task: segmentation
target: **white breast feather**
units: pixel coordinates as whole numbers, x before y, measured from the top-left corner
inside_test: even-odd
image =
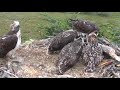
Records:
[[[20,29],[17,33],[18,40],[15,48],[16,49],[20,46],[21,42],[21,33]]]

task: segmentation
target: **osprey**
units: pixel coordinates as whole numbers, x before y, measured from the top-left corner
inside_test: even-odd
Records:
[[[95,32],[97,34],[99,31],[99,29],[95,24],[85,20],[71,20],[72,22],[73,30],[76,30],[80,32],[90,34],[91,32]]]
[[[10,26],[10,31],[6,34],[4,36],[0,37],[0,58],[4,58],[10,51],[15,50],[18,48],[21,43],[21,34],[19,21],[14,21]]]
[[[63,47],[69,43],[73,42],[75,38],[76,39],[79,37],[80,33],[72,29],[71,29],[63,32],[62,32],[55,36],[49,46],[48,51],[51,55],[54,51],[56,51],[61,50]]]
[[[94,33],[90,33],[88,36],[88,45],[86,45],[83,49],[82,54],[83,52],[83,61],[86,67],[85,71],[89,72],[93,72],[97,69],[96,68],[100,63],[103,59],[103,52],[102,48],[98,43],[98,38],[96,34]]]
[[[68,70],[74,66],[79,60],[80,57],[82,53],[82,45],[83,47],[82,39],[80,36],[79,38],[72,42],[63,47],[63,48],[60,53],[58,57],[58,60],[56,64],[57,67],[56,74],[61,75],[62,75]]]

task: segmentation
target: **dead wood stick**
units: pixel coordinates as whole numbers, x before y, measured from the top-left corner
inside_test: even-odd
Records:
[[[106,45],[99,44],[102,48],[105,53],[106,53],[114,59],[118,61],[120,61],[120,57],[116,55],[115,51],[116,50],[111,47]]]
[[[8,71],[3,70],[5,69],[0,68],[0,70],[4,71],[3,72],[15,77],[15,78],[19,78],[17,76],[13,74]]]
[[[114,50],[115,48],[115,53],[120,56],[120,48],[116,45],[110,42],[107,38],[103,37],[104,38],[98,38],[99,43],[102,44],[112,47]]]
[[[9,72],[4,70],[4,72],[10,75],[16,77],[14,78],[19,78],[17,76]]]
[[[113,61],[105,61],[101,62],[98,66],[99,67],[104,67],[109,65],[113,63]]]

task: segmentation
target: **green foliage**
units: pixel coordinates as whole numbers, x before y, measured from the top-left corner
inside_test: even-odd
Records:
[[[110,12],[98,12],[95,14],[101,16],[106,17],[110,16]]]
[[[96,15],[100,16],[107,17],[111,15],[110,12],[82,12],[83,14],[92,15]]]
[[[119,40],[118,35],[118,31],[116,29],[114,24],[106,23],[104,23],[100,25],[100,37],[104,36],[105,37],[112,41],[113,42],[114,42]]]
[[[120,13],[118,12],[1,12],[0,15],[0,35],[3,35],[8,32],[10,23],[14,20],[19,20],[21,25],[22,38],[22,42],[24,42],[31,39],[38,39],[46,38],[48,36],[55,35],[53,34],[58,33],[62,31],[63,30],[67,30],[72,28],[71,25],[71,21],[70,23],[69,19],[78,19],[87,20],[92,22],[96,24],[100,28],[100,32],[99,36],[101,37],[103,36],[116,43],[120,43]]]
[[[44,14],[40,14],[46,17],[42,20],[45,20],[49,22],[51,24],[49,26],[45,27],[44,26],[45,33],[44,31],[45,34],[43,38],[46,38],[48,36],[52,36],[56,33],[58,33],[62,31],[66,30],[70,28],[68,20],[70,20],[68,18],[62,19],[64,20],[53,18],[55,17],[50,16],[46,13]]]
[[[46,34],[49,36],[54,34],[52,33],[56,33],[62,30],[65,30],[69,28],[69,26],[66,20],[60,21],[62,20],[59,20],[54,23],[50,23],[53,24],[49,27],[44,28],[46,29]]]

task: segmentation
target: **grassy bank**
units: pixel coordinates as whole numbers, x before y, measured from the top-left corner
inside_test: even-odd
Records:
[[[54,32],[56,32],[60,30],[66,30],[71,28],[71,25],[69,21],[69,18],[78,19],[85,19],[90,21],[94,23],[100,27],[100,36],[104,36],[111,40],[111,41],[120,43],[120,40],[118,36],[120,35],[120,13],[118,12],[111,12],[109,16],[105,16],[93,14],[83,13],[64,12],[63,12],[0,12],[0,35],[2,35],[8,32],[10,23],[14,20],[19,20],[21,25],[22,38],[22,42],[23,42],[30,39],[40,39],[45,38],[50,35],[53,35]]]

